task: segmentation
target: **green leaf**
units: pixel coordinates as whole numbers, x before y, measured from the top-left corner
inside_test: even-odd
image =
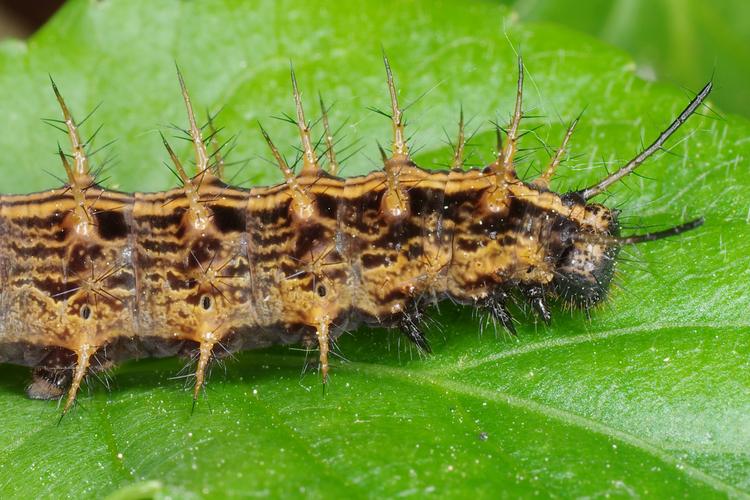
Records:
[[[607,2],[596,0],[501,0],[513,5],[522,19],[558,23],[592,34],[633,54],[638,64],[637,73],[670,81],[682,87],[699,86],[708,75],[715,73],[721,84],[715,89],[713,98],[724,109],[750,116],[750,94],[745,90],[750,70],[750,32],[747,28],[747,20],[750,15],[750,3],[743,0],[716,0],[709,2],[698,0],[623,0]]]
[[[750,491],[750,352],[748,312],[750,177],[747,173],[750,127],[746,120],[704,109],[658,155],[615,189],[606,204],[621,208],[628,233],[705,215],[705,226],[682,237],[626,248],[609,302],[586,317],[583,312],[556,309],[552,327],[545,327],[520,310],[519,339],[482,329],[472,310],[444,304],[430,314],[439,323],[429,333],[435,354],[422,359],[392,332],[365,328],[340,338],[332,381],[324,396],[317,374],[302,368],[317,355],[288,347],[245,353],[213,371],[207,391],[194,413],[183,379],[174,379],[184,360],[133,361],[115,371],[110,392],[95,380],[75,409],[58,424],[59,405],[25,399],[28,370],[0,365],[0,491],[3,497],[111,497],[116,498],[273,495],[388,496],[434,493],[445,496],[553,495],[744,496]],[[581,187],[624,163],[673,119],[692,96],[686,91],[636,78],[632,61],[622,53],[584,35],[557,27],[516,24],[503,8],[486,2],[323,2],[213,0],[200,2],[82,1],[72,1],[28,43],[7,42],[0,46],[0,116],[3,192],[24,192],[56,185],[61,170],[54,152],[65,137],[39,119],[59,117],[47,76],[51,73],[78,118],[103,103],[84,127],[90,133],[104,123],[98,141],[119,140],[97,159],[112,155],[117,161],[104,174],[110,187],[129,190],[159,190],[174,184],[157,131],[186,123],[174,69],[178,62],[198,108],[218,112],[223,139],[239,134],[232,158],[248,162],[234,171],[245,185],[280,181],[255,124],[260,119],[290,159],[295,156],[295,129],[274,117],[293,111],[288,60],[293,60],[309,114],[313,116],[318,90],[333,107],[331,122],[342,126],[340,144],[358,152],[346,162],[345,176],[378,168],[377,141],[388,144],[389,123],[367,107],[387,107],[380,44],[389,54],[401,93],[419,163],[431,169],[451,161],[443,127],[453,137],[460,104],[477,130],[470,162],[479,166],[493,155],[491,118],[505,123],[512,107],[516,74],[514,50],[522,50],[527,67],[526,112],[525,158],[518,170],[535,175],[559,142],[567,122],[586,109],[554,188]],[[183,158],[190,158],[189,144],[175,141]]]

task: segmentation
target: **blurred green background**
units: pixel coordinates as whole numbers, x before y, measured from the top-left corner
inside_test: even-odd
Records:
[[[725,111],[750,116],[750,94],[747,90],[750,77],[750,2],[743,0],[503,0],[525,21],[557,23],[593,35],[631,53],[638,65],[637,71],[642,78],[669,82],[696,92],[713,74],[717,83],[712,99]]]
[[[513,9],[523,21],[557,23],[602,39],[630,53],[637,62],[639,76],[651,80],[663,80],[696,92],[713,74],[717,83],[712,97],[723,111],[750,117],[750,94],[747,89],[750,78],[750,1],[744,0],[498,0]],[[64,2],[60,0],[0,0],[0,38],[27,36],[41,25]]]
[[[750,0],[487,0],[487,4],[501,4],[511,9],[510,19],[537,24],[543,30],[545,25],[564,27],[589,35],[621,49],[635,61],[635,72],[643,79],[671,84],[684,89],[686,97],[692,97],[710,78],[715,80],[711,100],[721,114],[735,114],[750,118],[750,94],[747,89],[750,78]],[[28,37],[38,29],[64,4],[66,0],[0,0],[0,39]]]

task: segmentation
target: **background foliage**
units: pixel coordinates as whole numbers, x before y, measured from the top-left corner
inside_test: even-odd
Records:
[[[557,309],[549,329],[521,311],[518,340],[484,329],[471,310],[442,305],[429,334],[436,354],[423,360],[391,332],[367,328],[342,338],[329,392],[323,396],[317,374],[301,371],[309,354],[291,347],[246,353],[213,372],[206,396],[191,416],[189,393],[175,377],[183,360],[134,361],[116,370],[111,391],[94,381],[77,408],[58,425],[58,405],[24,399],[28,370],[0,365],[0,491],[6,496],[114,497],[310,494],[314,496],[449,495],[600,495],[707,496],[744,495],[750,488],[750,380],[746,285],[750,271],[748,233],[748,121],[708,110],[691,120],[666,151],[614,190],[607,203],[621,208],[628,231],[670,224],[705,214],[706,226],[683,237],[626,250],[610,302],[591,316]],[[530,116],[521,171],[534,176],[561,138],[567,121],[587,109],[555,187],[561,190],[586,184],[626,161],[684,107],[692,94],[674,86],[641,81],[629,56],[588,36],[559,27],[520,23],[503,7],[484,2],[322,2],[212,0],[199,2],[98,1],[74,0],[30,41],[0,44],[0,116],[3,192],[21,192],[49,187],[60,170],[53,152],[63,137],[38,119],[58,116],[47,75],[51,73],[79,118],[103,103],[86,125],[90,134],[102,122],[99,144],[118,138],[98,159],[114,158],[105,174],[107,186],[130,190],[157,190],[173,184],[157,132],[185,122],[174,70],[177,60],[198,106],[217,112],[226,137],[238,133],[235,174],[244,185],[280,180],[269,163],[254,120],[260,119],[292,158],[295,130],[273,116],[293,110],[288,73],[292,58],[311,115],[318,90],[334,105],[331,120],[341,126],[341,147],[351,145],[345,175],[377,169],[376,140],[388,143],[388,121],[366,108],[387,106],[380,44],[389,52],[405,104],[419,164],[437,168],[451,158],[443,127],[453,136],[460,103],[473,119],[472,164],[481,164],[492,155],[491,119],[506,120],[513,100],[515,51],[521,50],[528,68],[526,109]],[[189,159],[188,143],[180,151]]]
[[[504,0],[524,21],[540,21],[558,23],[593,35],[627,51],[634,56],[638,66],[637,73],[647,78],[668,81],[684,88],[698,87],[712,74],[716,74],[717,84],[713,99],[725,110],[750,116],[750,94],[746,90],[750,68],[750,3],[743,0],[715,0],[708,2],[701,0]]]

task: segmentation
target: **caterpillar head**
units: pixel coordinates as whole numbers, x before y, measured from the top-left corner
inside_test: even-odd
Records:
[[[566,302],[574,306],[587,308],[596,305],[605,299],[615,270],[615,259],[621,247],[617,237],[619,233],[617,218],[618,212],[599,205],[588,205],[585,210],[592,216],[593,225],[586,227],[581,227],[569,235],[567,242],[557,262],[553,284],[556,294]]]

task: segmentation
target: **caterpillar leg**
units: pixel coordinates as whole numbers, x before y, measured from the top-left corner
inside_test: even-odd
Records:
[[[548,326],[551,322],[551,313],[545,299],[544,289],[540,286],[532,286],[523,290],[524,295],[539,318],[541,318]]]
[[[71,366],[75,363],[76,357],[74,353],[68,350],[60,348],[55,348],[33,369],[32,376],[32,381],[26,389],[27,396],[32,399],[44,400],[57,399],[61,398],[65,392],[65,388],[71,383],[72,375]]]
[[[423,317],[424,313],[415,304],[405,311],[398,322],[398,326],[400,330],[410,341],[416,345],[420,352],[427,353],[431,353],[431,348],[427,339],[422,330]]]
[[[98,350],[99,347],[84,343],[75,351],[61,348],[57,348],[47,355],[38,366],[34,368],[32,381],[25,391],[29,398],[43,400],[60,399],[65,393],[65,388],[68,387],[66,400],[62,414],[65,415],[72,407],[76,401],[77,395],[84,378],[89,371],[92,359]]]
[[[506,306],[507,294],[504,292],[496,292],[485,298],[482,305],[494,321],[499,322],[511,335],[515,336],[517,335],[512,317]]]

